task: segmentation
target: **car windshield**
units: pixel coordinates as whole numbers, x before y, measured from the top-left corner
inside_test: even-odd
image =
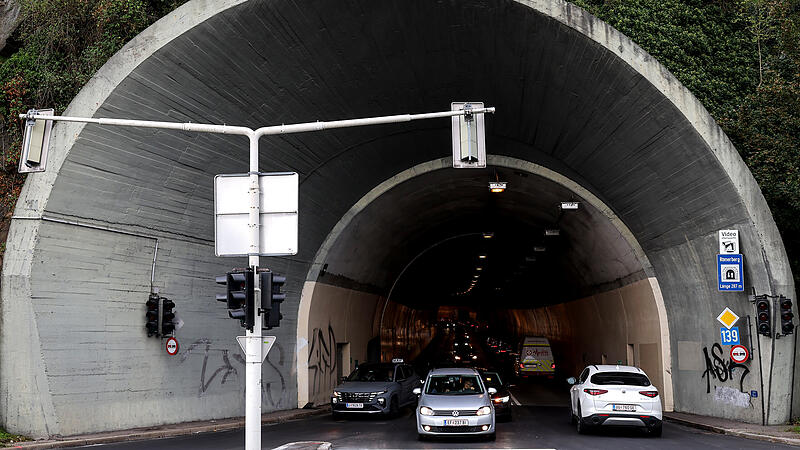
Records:
[[[502,388],[502,383],[501,379],[497,373],[493,372],[484,372],[482,375],[484,383],[487,388],[492,387],[498,390]]]
[[[650,386],[650,381],[645,375],[636,373],[626,372],[602,372],[594,374],[591,378],[591,383],[598,385],[620,385],[643,386]]]
[[[394,366],[382,365],[371,365],[365,364],[360,366],[350,374],[346,381],[375,382],[389,382],[393,381],[394,370]]]
[[[484,393],[477,376],[471,375],[432,375],[426,384],[426,394],[439,395],[470,395]]]

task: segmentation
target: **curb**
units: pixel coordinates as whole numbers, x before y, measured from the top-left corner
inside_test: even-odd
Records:
[[[694,428],[725,435],[769,442],[796,446],[800,446],[800,438],[789,438],[731,429],[710,425],[665,415],[665,420],[675,423]]]
[[[232,420],[215,423],[205,423],[201,425],[171,425],[170,428],[158,429],[125,430],[102,436],[75,436],[56,440],[20,442],[8,445],[4,448],[15,448],[27,450],[39,450],[93,445],[111,443],[158,439],[213,432],[228,431],[244,428],[245,424],[244,417]],[[329,409],[311,409],[307,410],[299,409],[296,413],[280,414],[273,417],[262,417],[261,425],[276,424],[306,418],[321,414],[328,413]]]

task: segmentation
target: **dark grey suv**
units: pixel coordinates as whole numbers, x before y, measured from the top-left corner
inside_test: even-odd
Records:
[[[417,403],[417,396],[411,392],[416,387],[420,387],[420,379],[411,366],[403,363],[364,363],[359,366],[337,387],[333,391],[331,398],[331,408],[332,414],[335,418],[341,413],[379,414],[396,415],[401,407]]]

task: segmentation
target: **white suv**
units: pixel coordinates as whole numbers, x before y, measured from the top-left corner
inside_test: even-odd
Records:
[[[640,369],[632,366],[610,365],[592,365],[586,367],[578,378],[571,377],[566,381],[572,385],[570,392],[571,404],[570,419],[572,423],[576,424],[578,433],[583,434],[597,426],[629,426],[643,428],[652,436],[662,436],[662,406],[658,390],[653,386],[645,373]]]

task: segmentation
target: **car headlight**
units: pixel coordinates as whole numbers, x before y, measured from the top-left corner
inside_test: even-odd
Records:
[[[480,416],[485,415],[487,415],[491,413],[491,409],[489,406],[485,406],[478,409],[476,415]]]
[[[459,356],[455,356],[455,360],[459,360],[462,358]]]
[[[431,416],[435,413],[434,412],[431,408],[423,406],[423,407],[420,408],[420,414],[423,415],[427,416]]]
[[[333,396],[340,397],[341,395],[342,394],[338,391],[333,391]]]
[[[509,396],[505,396],[503,397],[498,397],[493,399],[494,402],[497,403],[506,403],[509,401],[510,397]]]
[[[475,356],[474,354],[472,357],[473,360],[476,360],[477,358],[476,354]]]

